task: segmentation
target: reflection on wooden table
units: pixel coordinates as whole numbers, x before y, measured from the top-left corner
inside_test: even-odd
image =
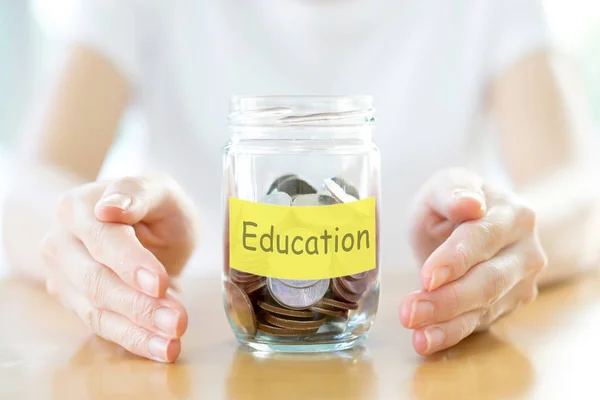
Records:
[[[138,358],[112,344],[90,335],[80,322],[48,297],[42,289],[12,278],[0,280],[0,399],[240,399],[388,399],[392,398],[439,399],[509,399],[532,398],[555,399],[573,398],[600,398],[596,383],[596,365],[600,351],[600,280],[594,277],[545,290],[537,302],[500,321],[489,333],[475,335],[453,348],[428,358],[417,355],[411,348],[411,332],[402,328],[397,319],[397,308],[402,296],[416,287],[416,277],[387,272],[384,276],[380,311],[371,335],[362,347],[350,351],[327,354],[299,355],[254,353],[238,346],[229,330],[222,308],[219,276],[189,277],[182,281],[183,293],[190,315],[189,329],[183,341],[184,349],[180,360],[175,365],[165,365]]]

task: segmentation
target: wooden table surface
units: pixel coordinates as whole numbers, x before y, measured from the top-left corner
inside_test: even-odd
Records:
[[[427,358],[417,355],[411,347],[411,333],[400,326],[397,317],[398,305],[403,295],[416,287],[416,276],[383,272],[381,308],[369,338],[360,349],[334,354],[308,355],[263,355],[253,354],[239,347],[232,336],[223,311],[218,275],[187,277],[180,282],[191,319],[184,339],[182,356],[176,364],[165,365],[138,358],[89,334],[77,319],[65,311],[39,288],[13,278],[0,279],[0,399],[296,399],[522,399],[600,399],[598,364],[600,353],[600,279],[593,277],[560,285],[543,291],[538,301],[497,323],[491,332],[473,336],[452,349]]]

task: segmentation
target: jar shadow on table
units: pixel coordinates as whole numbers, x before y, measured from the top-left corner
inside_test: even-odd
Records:
[[[264,353],[241,347],[237,349],[226,380],[226,398],[239,400],[250,399],[324,399],[335,398],[351,400],[356,399],[377,399],[377,377],[370,357],[366,349],[361,346],[354,349],[339,352],[294,354],[284,353]]]
[[[416,370],[413,379],[413,392],[415,397],[420,400],[439,399],[469,399],[488,400],[520,398],[527,393],[534,381],[535,375],[534,369],[529,360],[512,345],[502,341],[490,333],[482,333],[473,335],[454,347],[428,357]]]
[[[190,399],[191,385],[191,378],[188,366],[184,364],[163,364],[147,360],[132,354],[120,347],[92,335],[65,366],[56,369],[52,376],[52,399],[59,399],[135,399],[139,398],[150,399]]]

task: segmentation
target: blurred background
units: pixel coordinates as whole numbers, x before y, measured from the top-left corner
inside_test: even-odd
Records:
[[[25,128],[37,95],[44,92],[43,87],[48,81],[45,77],[51,72],[53,64],[60,58],[58,37],[76,6],[79,0],[0,0],[0,202],[7,185],[10,159],[14,154],[19,135]],[[593,109],[597,132],[600,127],[600,0],[543,0],[545,12],[558,47],[569,56],[569,60],[578,71]],[[119,154],[124,154],[128,147],[133,147],[139,137],[135,122],[126,120],[123,126],[119,142],[106,169],[119,168]]]
[[[78,0],[0,0],[0,196],[6,185],[6,169],[19,135],[27,121],[27,117],[35,101],[35,95],[43,92],[42,87],[47,81],[43,78],[50,73],[52,66],[60,56],[58,38],[70,15],[77,5]],[[579,71],[594,111],[596,127],[600,127],[600,2],[587,0],[542,0],[555,39],[561,50],[569,55],[570,60]],[[136,138],[135,123],[124,123],[119,146],[132,146]],[[118,148],[116,154],[114,163],[118,163]]]

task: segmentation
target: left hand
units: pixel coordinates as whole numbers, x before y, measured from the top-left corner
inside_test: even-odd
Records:
[[[537,295],[537,277],[548,262],[537,235],[535,212],[513,193],[486,185],[477,175],[462,169],[449,169],[435,174],[423,188],[419,195],[411,226],[411,243],[414,251],[422,263],[421,278],[422,290],[407,295],[401,304],[400,319],[405,328],[414,329],[413,345],[418,354],[427,355],[454,345],[477,330],[485,329],[501,316],[516,309],[519,305],[531,302]]]

